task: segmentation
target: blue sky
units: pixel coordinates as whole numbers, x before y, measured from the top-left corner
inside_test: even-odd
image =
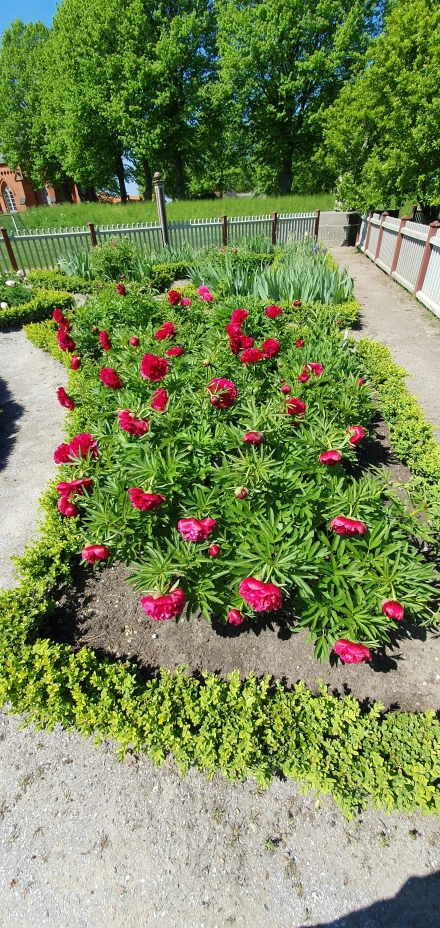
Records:
[[[8,3],[4,0],[0,4],[0,34],[9,26],[12,20],[16,19],[20,19],[25,23],[41,20],[45,25],[50,26],[57,7],[55,0],[14,0]],[[133,195],[137,193],[137,189],[136,185],[132,183],[127,183],[127,192]]]

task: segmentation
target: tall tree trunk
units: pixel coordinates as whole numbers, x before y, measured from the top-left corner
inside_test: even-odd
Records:
[[[176,191],[176,200],[185,200],[185,189],[183,171],[183,163],[182,158],[180,152],[176,152],[174,159],[175,169]]]
[[[280,175],[280,191],[281,195],[287,195],[290,191],[292,183],[293,176],[292,167],[292,152],[285,159],[283,165]]]
[[[142,160],[142,165],[144,177],[144,182],[143,197],[145,201],[151,202],[152,198],[153,188],[152,179],[152,175],[150,167],[148,162],[146,158]]]
[[[125,175],[123,163],[121,155],[118,155],[116,161],[116,172],[119,184],[121,203],[126,205],[127,201],[127,193],[125,183]]]

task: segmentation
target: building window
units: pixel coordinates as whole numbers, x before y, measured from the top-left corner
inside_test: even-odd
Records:
[[[10,213],[17,211],[17,209],[12,191],[12,190],[5,184],[2,191],[7,210]]]

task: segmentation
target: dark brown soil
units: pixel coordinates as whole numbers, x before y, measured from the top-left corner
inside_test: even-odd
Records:
[[[243,677],[252,671],[258,676],[271,675],[289,686],[302,679],[315,692],[319,678],[337,695],[351,694],[366,704],[379,700],[387,707],[418,711],[440,707],[440,634],[405,624],[392,644],[376,652],[372,664],[346,666],[333,657],[330,663],[318,664],[313,655],[313,645],[307,641],[307,632],[292,633],[283,618],[257,620],[237,628],[208,623],[200,616],[188,622],[183,616],[179,621],[155,622],[146,616],[139,603],[139,597],[125,581],[127,572],[121,564],[109,568],[78,568],[74,585],[60,592],[49,631],[52,639],[68,643],[75,647],[89,646],[101,655],[129,659],[149,675],[155,674],[162,665],[171,670],[184,663],[190,672],[211,671],[223,676],[237,668]],[[410,476],[407,468],[393,458],[385,423],[376,424],[374,439],[363,453],[360,462],[362,466],[384,466],[394,480],[406,482]]]

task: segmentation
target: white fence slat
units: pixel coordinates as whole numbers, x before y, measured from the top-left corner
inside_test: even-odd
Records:
[[[402,242],[397,265],[393,277],[407,289],[413,292],[421,263],[426,240],[428,235],[428,227],[424,227],[425,231],[422,233],[418,232],[421,228],[419,224],[417,229],[412,228],[417,224],[408,222],[402,230]]]
[[[425,278],[422,286],[422,290],[416,293],[417,298],[440,318],[440,234],[438,233],[431,240],[431,254]]]
[[[376,260],[376,264],[383,269],[386,273],[390,274],[392,261],[396,244],[397,236],[399,225],[399,220],[397,220],[397,224],[388,222],[388,218],[382,225],[382,237],[379,254]]]
[[[367,249],[365,249],[365,254],[374,260],[375,256],[379,232],[380,226],[380,214],[374,214],[371,220],[371,225],[370,236]]]

